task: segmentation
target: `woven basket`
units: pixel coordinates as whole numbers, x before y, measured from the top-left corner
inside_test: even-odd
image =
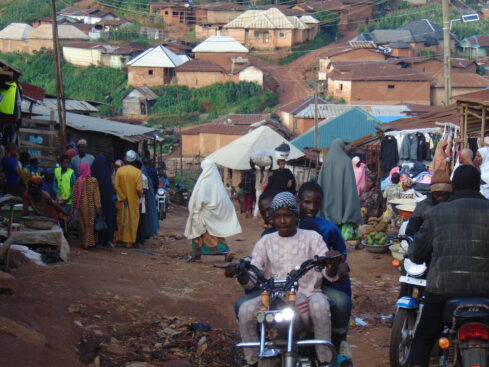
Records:
[[[55,222],[52,218],[47,217],[35,216],[29,217],[31,216],[25,216],[27,217],[22,217],[23,222],[26,227],[28,228],[40,230],[49,230],[54,226]]]

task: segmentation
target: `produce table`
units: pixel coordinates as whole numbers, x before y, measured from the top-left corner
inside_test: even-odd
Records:
[[[66,262],[68,259],[68,255],[70,250],[68,242],[64,236],[62,228],[58,225],[54,225],[50,230],[38,230],[23,228],[19,231],[13,231],[4,243],[0,248],[0,258],[7,257],[6,262],[6,268],[8,268],[8,257],[11,244],[28,245],[39,244],[55,246],[57,247],[61,259]]]

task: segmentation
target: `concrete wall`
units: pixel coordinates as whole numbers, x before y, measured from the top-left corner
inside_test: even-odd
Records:
[[[98,66],[102,65],[102,54],[100,50],[94,49],[88,49],[69,47],[64,46],[63,49],[63,56],[66,61],[74,65],[81,66],[86,66],[93,65]]]
[[[393,50],[392,48],[391,55],[393,57],[413,57],[415,56],[415,52],[413,49],[409,48],[400,49],[394,48]]]
[[[351,96],[351,87],[352,81],[332,80],[330,77],[328,80],[328,93],[334,97],[332,98],[338,99],[342,98],[344,99],[346,103],[350,104]]]
[[[182,133],[182,156],[187,157],[196,156],[205,157],[224,146],[237,139],[241,136],[239,135],[231,135],[211,134],[189,135],[185,135],[185,133]]]
[[[422,72],[442,72],[443,70],[443,62],[439,60],[431,59],[420,63],[415,63],[411,64],[411,68],[417,71]]]
[[[199,88],[211,85],[215,83],[224,83],[229,81],[229,77],[225,74],[220,72],[192,72],[176,71],[176,83],[179,85],[187,86],[191,88]]]
[[[134,98],[125,98],[123,101],[123,115],[126,116],[130,117],[139,118],[148,114],[148,103],[144,99]],[[142,103],[144,106],[144,110],[141,105]],[[145,111],[145,114],[142,114],[143,111]]]
[[[49,49],[53,49],[54,48],[52,40],[48,40],[32,39],[34,40],[29,40],[27,41],[29,53],[32,54],[36,51],[37,51],[43,48]]]
[[[444,88],[442,87],[431,87],[431,104],[434,106],[441,106],[445,105],[444,102]],[[480,91],[484,88],[462,88],[452,87],[452,97],[453,97],[464,94],[469,93]],[[456,101],[452,99],[452,104]]]
[[[332,61],[381,61],[385,60],[385,57],[379,53],[369,49],[354,49],[352,50],[335,56],[329,57],[324,57],[319,59],[319,72],[329,72],[333,70],[327,70]]]
[[[351,81],[351,95],[350,100],[346,103],[357,104],[413,104],[430,105],[430,81]]]
[[[243,81],[254,82],[263,87],[264,75],[263,71],[254,66],[249,66],[241,71],[239,74],[239,81]]]
[[[247,58],[247,53],[223,53],[201,52],[194,53],[195,59],[202,60],[210,61],[224,68],[227,73],[231,71],[232,60],[231,59],[236,57]]]
[[[140,67],[128,66],[128,86],[156,86],[172,84],[173,83],[174,69],[151,67]]]
[[[281,123],[286,127],[290,130],[288,131],[294,132],[294,116],[291,114],[287,112],[278,110],[277,112],[280,118]]]
[[[165,8],[160,10],[160,14],[166,24],[189,24],[194,22],[194,16],[191,8],[186,8],[176,6],[178,7],[171,7]]]
[[[272,50],[276,48],[283,48],[292,47],[293,45],[302,43],[315,37],[317,33],[317,29],[315,26],[313,29],[305,30],[292,30],[288,29],[282,30],[270,30],[256,29],[258,30],[251,29],[247,30],[240,28],[225,28],[223,31],[223,35],[231,36],[241,43],[250,48],[253,48],[257,50]]]
[[[222,33],[222,26],[214,25],[204,25],[196,24],[195,26],[195,30],[196,38],[201,39],[205,39],[212,36],[220,36]]]
[[[312,128],[313,126],[314,128],[314,119],[298,118],[297,120],[296,118],[297,134],[300,135],[306,132]]]
[[[210,23],[220,23],[224,24],[228,23],[236,18],[243,13],[240,11],[218,11],[208,10],[207,13],[207,22]]]
[[[0,39],[0,51],[5,53],[10,52],[21,52],[28,53],[29,51],[29,47],[27,43],[27,42],[20,40],[16,40]]]

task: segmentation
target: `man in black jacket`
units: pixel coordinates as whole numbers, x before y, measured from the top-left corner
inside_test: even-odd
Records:
[[[450,298],[474,296],[489,297],[489,227],[486,222],[489,215],[489,202],[479,193],[480,179],[480,172],[472,166],[465,165],[460,167],[455,171],[452,182],[454,194],[450,201],[441,204],[433,208],[426,213],[424,222],[409,249],[409,258],[416,263],[431,262],[427,279],[424,306],[419,324],[417,328],[409,358],[410,366],[415,367],[428,367],[430,352],[443,327],[443,310],[445,301]]]

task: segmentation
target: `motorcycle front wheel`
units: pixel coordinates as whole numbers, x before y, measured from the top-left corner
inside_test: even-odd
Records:
[[[281,358],[279,357],[275,357],[273,358],[261,358],[258,362],[258,367],[281,367]]]
[[[394,321],[391,334],[390,346],[389,351],[390,367],[408,367],[408,359],[412,343],[412,336],[414,333],[414,329],[416,317],[416,311],[414,310],[398,309]]]

